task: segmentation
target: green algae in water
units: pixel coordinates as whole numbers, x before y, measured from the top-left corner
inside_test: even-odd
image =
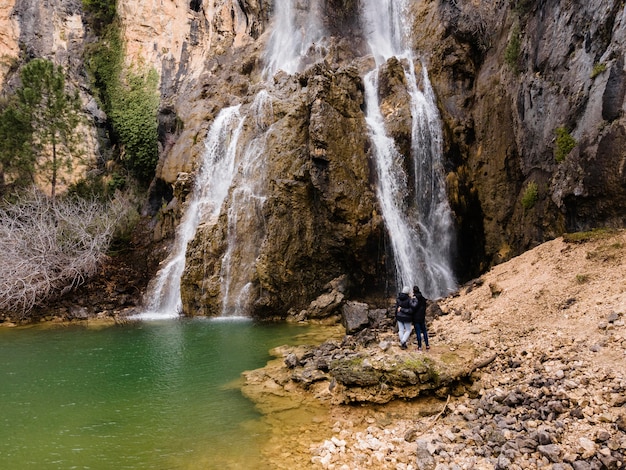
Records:
[[[295,336],[308,331],[306,327],[285,324],[259,325],[249,321],[213,321],[202,319],[139,323],[96,330],[73,326],[51,329],[0,329],[0,469],[56,469],[60,468],[121,469],[194,469],[263,468],[259,450],[267,433],[253,404],[230,384],[240,377],[241,372],[263,366],[270,358],[268,349],[283,344],[296,342]]]

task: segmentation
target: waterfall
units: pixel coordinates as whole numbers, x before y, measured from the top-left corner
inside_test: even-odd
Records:
[[[311,0],[305,5],[299,0],[276,0],[274,4],[274,23],[265,57],[265,67],[262,75],[267,79],[271,78],[279,69],[291,74],[299,71],[304,57],[310,54],[313,58],[320,57],[324,48],[324,39],[325,33],[321,23],[321,16],[322,0]]]
[[[222,316],[227,317],[247,315],[251,312],[255,294],[253,290],[253,281],[256,276],[256,262],[265,234],[265,221],[262,211],[265,200],[264,192],[265,186],[265,167],[263,158],[265,154],[265,143],[268,133],[268,123],[273,113],[271,97],[266,90],[262,90],[256,96],[250,110],[255,122],[255,137],[250,142],[243,153],[239,167],[238,178],[233,188],[227,213],[228,224],[226,241],[227,247],[222,260],[221,269]]]
[[[397,285],[418,285],[427,297],[437,298],[452,292],[457,286],[451,266],[453,239],[453,227],[452,216],[445,192],[445,176],[443,168],[441,122],[425,66],[422,73],[423,90],[418,89],[414,61],[406,40],[409,29],[406,20],[409,16],[407,0],[363,0],[362,20],[370,48],[375,58],[377,67],[365,76],[366,119],[372,139],[377,173],[377,194],[393,250]],[[403,65],[408,84],[407,91],[411,97],[412,133],[411,156],[404,156],[399,153],[393,141],[386,133],[378,98],[378,77],[380,66],[393,55],[397,57]],[[406,195],[411,193],[410,187],[414,186],[415,200],[406,201]],[[413,165],[403,165],[404,158],[411,158]],[[404,167],[414,169],[413,176],[405,172]]]
[[[180,281],[185,265],[185,256],[188,242],[193,238],[200,222],[215,223],[226,197],[235,173],[235,162],[239,137],[244,120],[240,115],[239,106],[233,106],[222,110],[215,119],[210,128],[205,141],[205,148],[200,168],[196,177],[186,210],[177,229],[174,245],[170,256],[164,261],[165,265],[151,282],[146,297],[146,307],[143,312],[130,318],[146,320],[175,318],[180,314],[182,307],[180,292]]]
[[[265,237],[263,206],[267,197],[265,168],[266,142],[271,135],[273,118],[271,77],[279,70],[293,74],[324,55],[326,43],[321,13],[324,1],[281,0],[274,2],[274,24],[264,57],[265,90],[260,91],[244,113],[238,105],[223,109],[215,119],[208,132],[202,161],[169,257],[149,287],[145,311],[134,318],[147,319],[176,317],[181,313],[180,281],[185,265],[186,250],[200,223],[214,224],[222,213],[227,221],[224,255],[219,266],[223,317],[248,315],[258,295],[254,290],[257,278],[256,265]],[[450,261],[453,236],[451,212],[446,198],[442,154],[441,123],[426,68],[422,67],[421,90],[417,85],[414,62],[409,49],[405,47],[407,32],[407,0],[363,0],[361,18],[371,50],[376,60],[376,68],[365,76],[366,118],[373,144],[378,184],[377,193],[393,249],[398,285],[419,285],[428,297],[435,298],[448,293],[456,287]],[[386,131],[378,100],[378,76],[381,65],[393,55],[401,59],[407,78],[412,118],[412,155],[401,155]],[[408,193],[415,194],[414,200],[406,201]],[[245,137],[239,142],[245,120]],[[228,195],[228,208],[222,207]],[[412,164],[405,165],[407,158],[412,158]],[[404,168],[415,169],[410,174]]]

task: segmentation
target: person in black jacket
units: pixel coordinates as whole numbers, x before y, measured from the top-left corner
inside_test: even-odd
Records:
[[[410,289],[407,285],[398,295],[396,301],[395,313],[398,327],[398,332],[401,349],[407,349],[407,342],[411,333],[411,325],[413,318],[413,309],[411,305]]]
[[[426,325],[426,299],[422,294],[418,286],[413,286],[413,293],[414,296],[411,300],[412,312],[413,316],[412,320],[417,338],[418,346],[418,350],[422,350],[422,334],[423,334],[425,346],[428,351],[430,349],[428,335]]]

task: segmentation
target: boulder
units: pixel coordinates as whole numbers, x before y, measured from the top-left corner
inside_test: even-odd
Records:
[[[347,334],[353,334],[365,328],[369,323],[369,306],[365,303],[352,301],[348,301],[343,306],[341,320]]]

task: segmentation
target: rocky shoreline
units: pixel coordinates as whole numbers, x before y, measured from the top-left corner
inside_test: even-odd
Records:
[[[415,344],[407,351],[399,349],[390,316],[353,334],[328,340],[318,345],[273,350],[277,358],[265,368],[245,374],[244,394],[253,399],[277,429],[268,446],[266,456],[271,468],[367,469],[374,468],[435,470],[452,469],[618,469],[626,467],[626,284],[626,233],[610,232],[580,240],[555,239],[499,266],[459,291],[457,295],[438,301],[437,317],[430,319],[431,349],[428,353],[417,352]],[[312,409],[315,417],[292,426],[280,416],[285,410]],[[414,372],[426,366],[423,375]],[[440,374],[446,365],[447,377]]]

